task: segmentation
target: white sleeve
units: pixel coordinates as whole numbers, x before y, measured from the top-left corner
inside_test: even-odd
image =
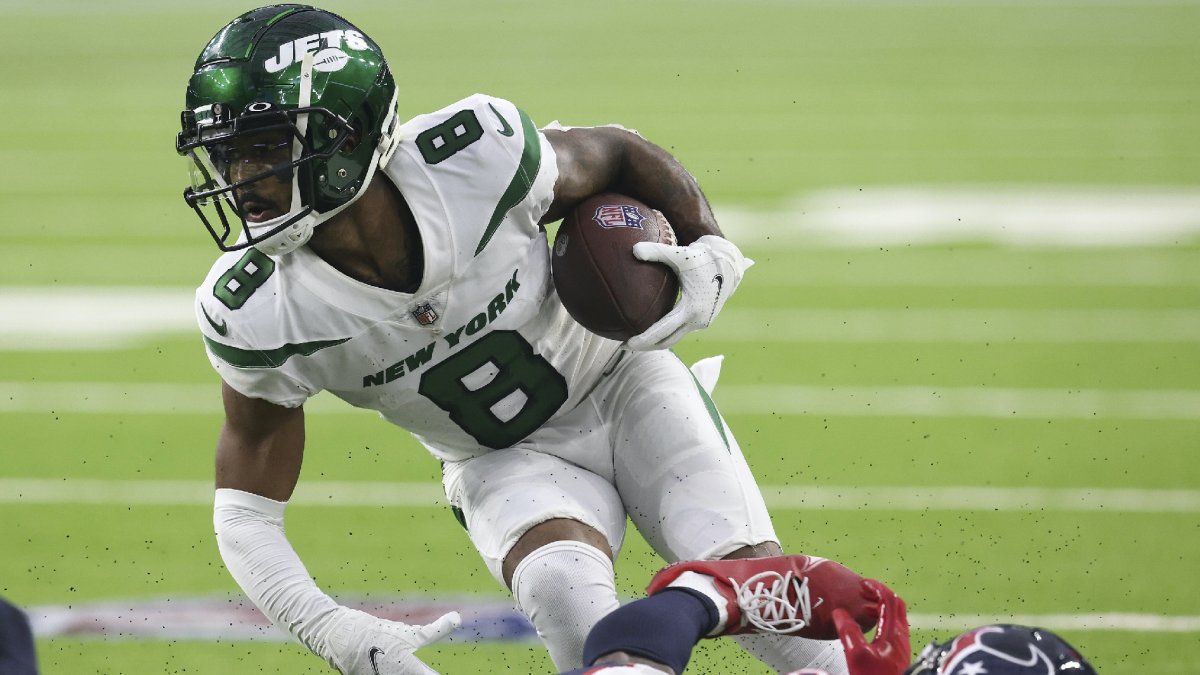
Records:
[[[342,609],[334,600],[319,589],[285,536],[283,518],[286,503],[239,490],[222,488],[216,490],[214,506],[214,524],[219,551],[231,575],[251,600],[274,624],[295,636],[300,642],[332,664],[333,654],[329,638]]]
[[[316,393],[313,388],[302,384],[281,369],[277,368],[245,369],[230,365],[219,358],[209,348],[207,352],[211,364],[223,381],[236,391],[249,398],[263,399],[273,404],[289,408],[296,408],[302,405]]]

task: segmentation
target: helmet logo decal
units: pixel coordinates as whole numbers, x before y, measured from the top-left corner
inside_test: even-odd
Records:
[[[306,36],[280,45],[278,54],[263,63],[268,73],[277,73],[300,61],[307,52],[316,52],[324,44],[325,49],[319,51],[314,59],[314,71],[329,72],[340,70],[350,59],[342,50],[343,44],[346,49],[357,51],[368,51],[373,50],[362,34],[354,30],[334,30]]]
[[[340,49],[334,48],[328,48],[317,52],[314,56],[313,70],[321,72],[333,72],[341,69],[349,62],[350,58],[345,52]]]
[[[985,626],[955,638],[939,672],[949,675],[986,675],[990,667],[996,668],[1017,665],[1031,673],[1054,675],[1056,669],[1048,655],[1035,644],[1024,640],[1014,641],[1006,638],[1003,628],[996,626]]]

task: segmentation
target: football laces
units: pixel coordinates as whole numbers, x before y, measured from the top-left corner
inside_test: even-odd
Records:
[[[799,578],[790,571],[783,575],[770,570],[749,577],[742,585],[730,577],[729,581],[735,592],[737,602],[745,621],[761,631],[778,634],[788,634],[797,632],[810,625],[812,617],[812,607],[807,577]]]

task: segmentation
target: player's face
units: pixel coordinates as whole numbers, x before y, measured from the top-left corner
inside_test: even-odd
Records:
[[[291,161],[292,140],[290,134],[276,130],[240,137],[221,145],[219,151],[223,170],[230,182],[234,183],[270,172],[266,177],[254,181],[235,190],[234,196],[242,216],[249,222],[263,222],[282,215],[289,210],[291,199],[291,179],[293,170],[289,165]]]

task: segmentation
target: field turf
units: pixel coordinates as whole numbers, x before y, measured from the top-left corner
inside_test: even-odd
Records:
[[[848,247],[752,232],[745,249],[758,263],[711,333],[688,338],[676,351],[687,360],[723,352],[726,366],[716,397],[773,503],[776,525],[787,549],[835,558],[894,586],[922,618],[913,646],[968,628],[974,617],[1047,617],[1107,675],[1200,673],[1196,562],[1200,552],[1200,248],[1193,237],[1130,248],[997,246],[971,241]],[[335,7],[383,45],[398,77],[402,116],[433,110],[478,90],[515,101],[539,124],[623,123],[671,150],[695,173],[714,204],[780,212],[797,196],[826,188],[876,189],[897,185],[1047,190],[1188,188],[1200,182],[1200,5],[1194,2],[673,0],[661,2],[451,2],[341,2]],[[91,288],[133,303],[151,289],[186,291],[200,280],[216,250],[179,196],[187,177],[172,144],[190,66],[206,39],[246,6],[229,2],[8,0],[0,4],[0,206],[0,300],[33,291]],[[208,480],[220,416],[216,381],[194,333],[171,330],[113,346],[0,349],[0,594],[25,607],[217,595],[236,590],[215,549],[207,504],[137,502],[137,482]],[[289,509],[289,535],[319,583],[335,594],[503,598],[450,513],[441,507],[295,505]],[[323,663],[293,643],[56,637],[38,640],[44,673],[325,672]],[[411,440],[370,413],[312,414],[303,482],[436,482],[439,467]],[[96,413],[55,401],[53,384],[211,386],[211,401],[174,412],[130,405]],[[537,644],[438,645],[421,653],[440,672],[549,673],[552,667]],[[14,486],[58,478],[132,482],[128,501],[25,500]],[[617,567],[619,590],[634,598],[660,562],[631,534]],[[764,672],[730,643],[705,643],[688,672]],[[954,489],[958,501],[914,506],[925,490]],[[820,508],[794,495],[832,495],[842,487],[852,498]],[[1031,487],[1068,500],[1029,503]],[[28,317],[0,318],[0,338]],[[48,396],[43,406],[23,404],[30,390]],[[1079,623],[1094,614],[1117,618],[1109,625]],[[63,330],[90,332],[66,316]]]

